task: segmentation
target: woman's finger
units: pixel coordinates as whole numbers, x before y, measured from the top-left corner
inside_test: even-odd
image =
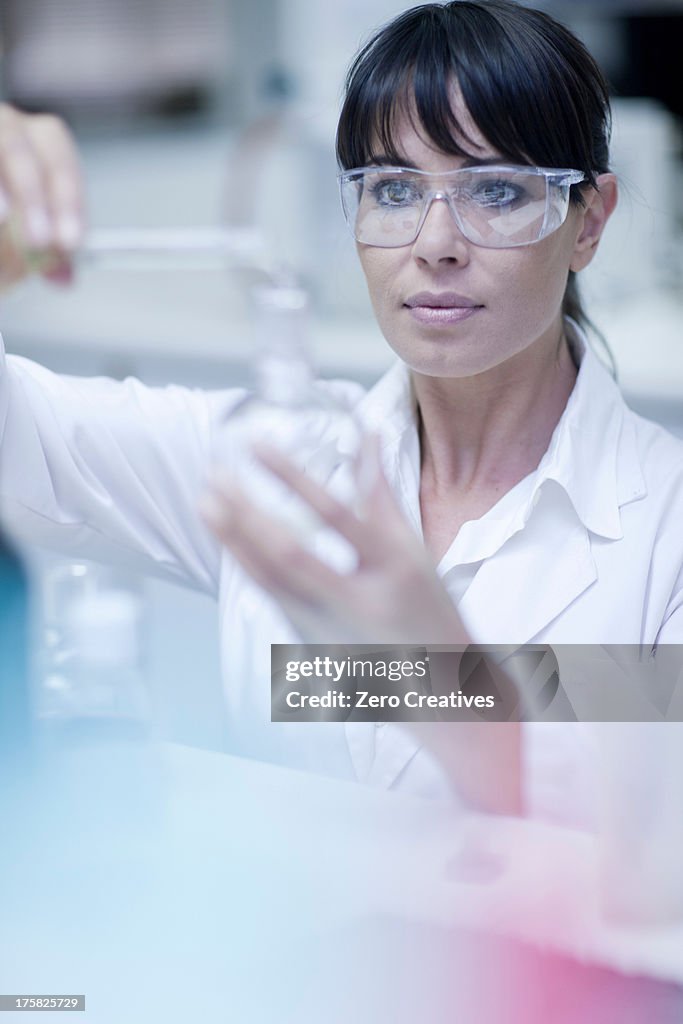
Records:
[[[83,236],[84,187],[75,143],[67,127],[60,119],[50,115],[26,114],[6,104],[0,104],[0,221],[5,226],[0,235],[0,287],[7,287],[36,269],[52,280],[65,284],[71,278],[70,253],[77,247]]]
[[[261,444],[254,450],[264,466],[284,483],[313,509],[322,521],[338,533],[356,549],[362,564],[374,564],[388,557],[395,546],[395,529],[410,532],[394,500],[381,468],[378,450],[366,452],[366,466],[362,471],[366,476],[363,487],[362,516],[357,515],[349,506],[336,498],[326,489],[306,474],[275,447]]]
[[[58,118],[48,115],[29,117],[26,122],[26,130],[41,168],[46,208],[52,226],[53,242],[66,253],[72,251],[82,239],[84,215],[84,188],[79,160],[74,140],[66,125]]]
[[[202,502],[202,511],[208,523],[220,539],[256,581],[276,597],[288,596],[311,606],[335,606],[349,599],[349,578],[336,572],[309,551],[299,542],[291,531],[255,506],[231,483],[227,491],[220,483],[212,489]]]
[[[27,264],[20,247],[16,246],[16,241],[12,238],[9,231],[3,230],[0,225],[0,293],[25,277],[29,271]]]
[[[34,149],[26,128],[27,117],[7,105],[1,105],[0,110],[0,185],[7,199],[11,214],[15,219],[23,241],[28,248],[47,249],[53,240],[47,201],[40,161]]]

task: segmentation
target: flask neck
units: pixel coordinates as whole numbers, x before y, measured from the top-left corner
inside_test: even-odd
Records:
[[[276,347],[262,352],[258,355],[255,367],[255,388],[258,395],[267,401],[292,405],[303,399],[313,380],[312,368],[306,354],[279,351]]]
[[[258,394],[267,400],[295,404],[300,396],[304,395],[312,381],[313,375],[308,342],[309,329],[308,298],[305,291],[288,283],[279,284],[275,283],[253,290],[254,339],[255,345],[255,383]]]

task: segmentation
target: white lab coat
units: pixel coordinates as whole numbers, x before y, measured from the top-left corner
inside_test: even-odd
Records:
[[[27,360],[3,356],[0,365],[0,509],[20,536],[78,556],[122,562],[164,574],[218,596],[226,703],[244,753],[336,776],[425,795],[444,794],[445,782],[430,756],[399,725],[270,724],[270,643],[297,640],[278,610],[218,546],[197,515],[197,501],[211,466],[231,459],[221,420],[241,391],[207,392],[176,387],[148,388],[138,382],[59,377]],[[573,327],[574,343],[581,365],[576,385],[540,466],[480,519],[463,525],[438,568],[472,636],[480,643],[645,644],[683,641],[683,443],[628,410],[612,378]],[[525,727],[526,799],[530,812],[567,823],[591,820],[592,764],[589,729],[571,724],[536,723]],[[381,433],[384,466],[410,522],[419,531],[419,447],[408,372],[398,363],[366,394],[353,382],[334,384],[353,403],[366,426]]]

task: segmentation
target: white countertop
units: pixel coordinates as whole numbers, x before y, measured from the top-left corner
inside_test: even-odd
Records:
[[[257,815],[265,811],[275,835],[286,836],[293,856],[315,847],[317,868],[311,871],[326,893],[325,914],[326,924],[377,914],[448,928],[463,928],[505,935],[582,961],[683,984],[683,923],[665,927],[620,927],[606,923],[600,912],[599,845],[594,835],[526,819],[455,815],[448,806],[252,762],[175,746],[169,763],[178,799],[176,810],[192,806],[214,829],[219,806],[230,806],[230,794],[247,792]]]
[[[467,980],[459,972],[460,958],[476,933],[483,943],[466,962],[486,980],[489,944],[501,937],[522,941],[527,949],[556,952],[576,962],[683,985],[683,927],[625,929],[608,926],[599,915],[598,848],[594,836],[531,821],[456,815],[451,806],[187,747],[160,747],[164,799],[162,812],[151,810],[133,847],[110,831],[110,811],[98,798],[106,761],[82,751],[91,771],[77,773],[108,830],[104,843],[82,817],[54,817],[37,794],[0,849],[0,981],[4,992],[85,993],[89,1018],[98,1024],[227,1019],[269,1024],[394,1020],[415,1020],[407,1004],[402,1015],[378,1016],[360,987],[369,976],[383,1002],[396,990],[425,1008],[435,948],[447,966],[437,994],[452,997]],[[150,777],[137,763],[133,775],[137,790]],[[342,1013],[334,999],[338,990],[354,1010]],[[425,1013],[420,1019],[443,1021],[451,1018]],[[12,845],[22,851],[19,864],[12,860]],[[373,948],[377,933],[389,944]],[[373,933],[373,923],[386,922],[384,929]]]

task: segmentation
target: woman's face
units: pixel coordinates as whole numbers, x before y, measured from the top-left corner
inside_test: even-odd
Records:
[[[586,263],[585,210],[572,205],[564,225],[538,243],[506,249],[483,248],[468,241],[459,229],[444,201],[433,201],[418,237],[412,244],[397,248],[357,245],[375,314],[387,341],[406,364],[420,374],[442,377],[467,377],[497,368],[533,345],[535,352],[547,345],[557,347],[561,334],[561,307],[569,269],[580,269]],[[461,167],[466,158],[445,154],[423,140],[406,115],[398,124],[396,147],[405,158],[406,165],[435,174]],[[454,111],[468,138],[461,143],[474,159],[502,158],[476,127],[459,97],[455,98]],[[443,311],[434,313],[432,308],[441,306]]]

